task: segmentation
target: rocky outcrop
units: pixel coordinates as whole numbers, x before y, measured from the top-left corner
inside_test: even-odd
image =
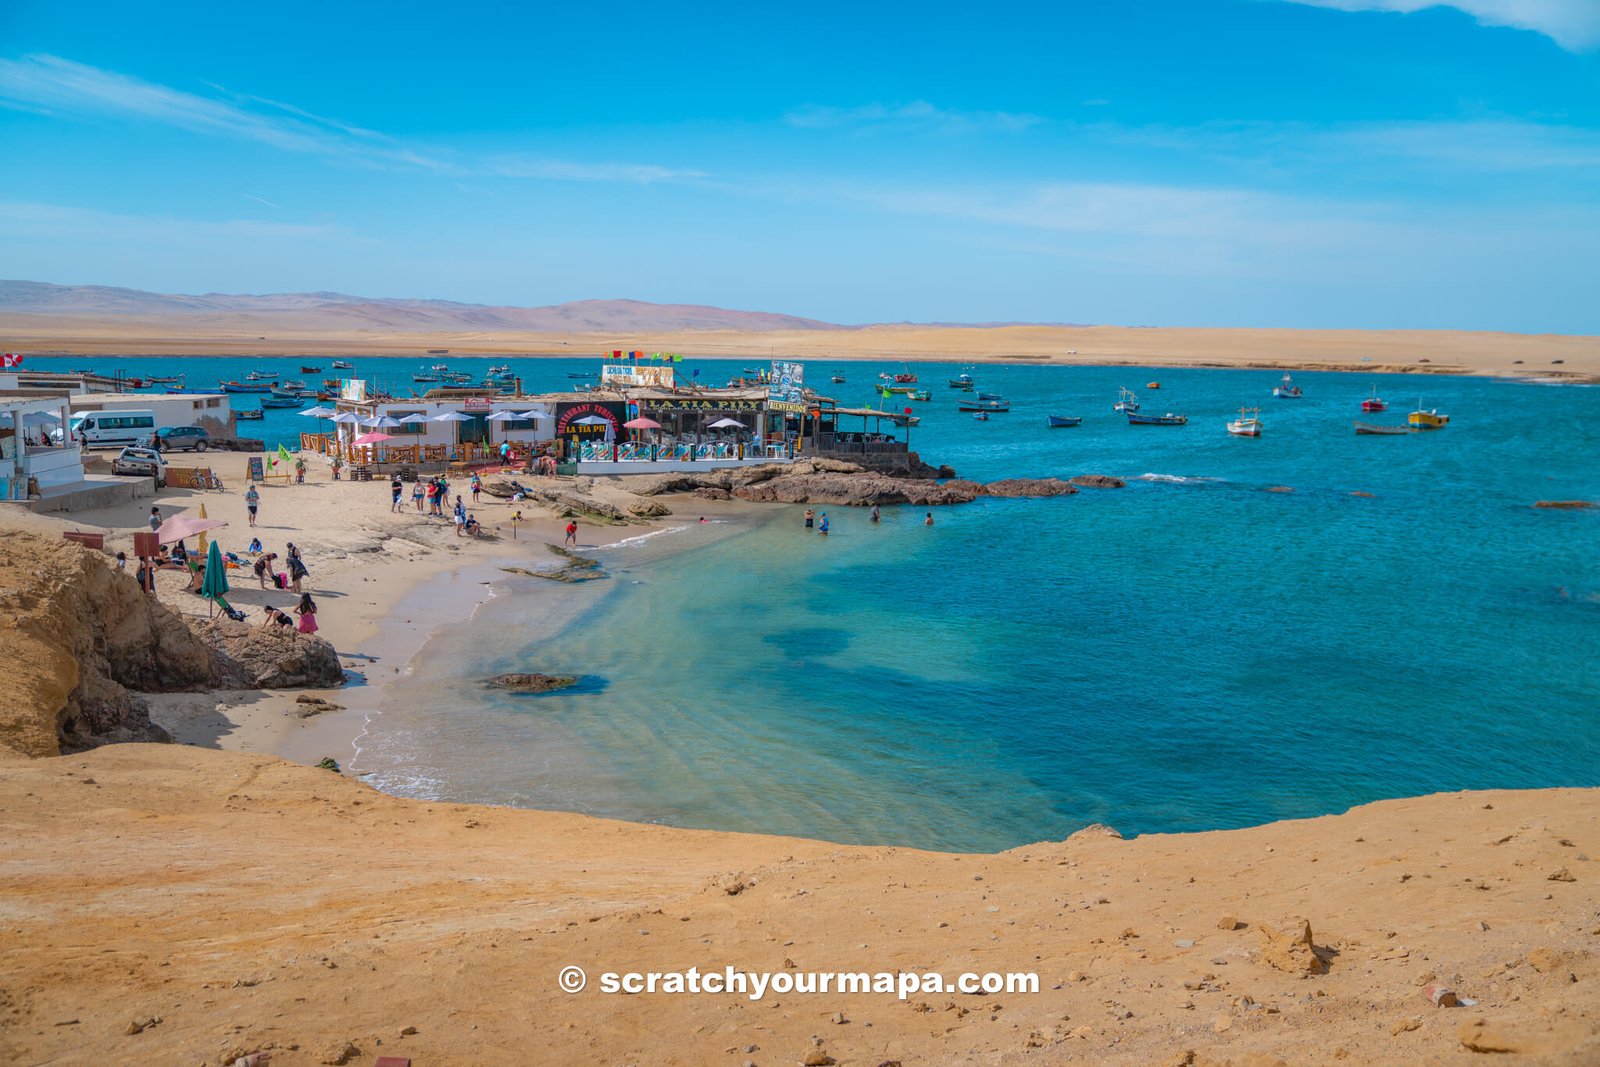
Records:
[[[333,646],[321,637],[298,633],[293,628],[278,626],[253,626],[220,617],[197,621],[193,628],[213,648],[216,661],[212,679],[216,688],[322,688],[343,685],[344,673]]]
[[[735,489],[732,494],[741,499],[754,502],[809,503],[860,506],[907,504],[930,506],[971,502],[983,493],[983,487],[977,483],[955,480],[943,483],[929,480],[894,478],[885,475],[865,473],[795,473]]]
[[[0,658],[6,663],[7,683],[0,687],[0,744],[32,756],[54,755],[111,741],[168,739],[164,732],[150,723],[146,708],[134,691],[178,691],[205,688],[213,674],[211,653],[174,612],[141,593],[131,576],[115,571],[103,554],[65,541],[9,530],[0,534]]]
[[[1078,475],[1069,479],[1070,483],[1081,488],[1126,488],[1126,482],[1122,479],[1111,476],[1099,475]]]
[[[707,486],[703,486],[694,490],[694,495],[702,499],[719,500],[726,500],[731,498],[730,490]]]
[[[672,514],[671,509],[666,505],[657,501],[639,501],[629,505],[627,511],[634,516],[642,518],[650,518],[663,517]]]
[[[1000,497],[1045,497],[1075,494],[1080,490],[1068,481],[1055,478],[1035,479],[1013,478],[987,483],[984,487],[985,495]]]
[[[498,675],[486,680],[485,684],[491,688],[502,689],[518,693],[544,693],[569,687],[577,682],[576,676],[552,676],[540,673],[508,673]]]

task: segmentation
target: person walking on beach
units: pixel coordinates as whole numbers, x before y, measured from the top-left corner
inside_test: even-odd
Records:
[[[807,508],[804,513],[804,528],[808,529],[812,529],[814,525],[814,513],[812,509]]]
[[[259,494],[254,484],[250,483],[244,497],[248,515],[248,525],[252,527],[256,526],[259,501]]]
[[[474,472],[470,486],[470,490],[472,501],[475,506],[479,504],[480,500],[480,494],[482,490],[482,484],[480,476]]]
[[[827,536],[829,532],[829,522],[827,514],[824,512],[820,514],[818,522],[818,532],[819,536]]]
[[[392,498],[391,505],[391,513],[395,513],[399,511],[401,507],[402,498],[404,491],[403,481],[398,473],[392,476],[390,489]]]
[[[313,634],[317,632],[318,627],[316,619],[317,606],[309,593],[304,593],[294,611],[299,616],[298,631],[304,634]]]
[[[578,528],[575,521],[570,521],[565,528],[565,537],[564,544],[568,546],[577,547],[577,534]]]
[[[421,514],[424,510],[424,501],[426,490],[423,481],[419,478],[415,483],[412,492],[412,497],[416,512]]]
[[[159,509],[158,507],[152,507],[148,521],[149,527],[152,532],[158,531],[162,521]]]

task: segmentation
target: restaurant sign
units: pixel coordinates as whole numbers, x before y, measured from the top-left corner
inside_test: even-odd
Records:
[[[604,439],[608,432],[614,435],[620,432],[626,417],[624,413],[625,405],[620,402],[587,402],[556,403],[556,435],[595,439]],[[602,419],[605,423],[583,423],[579,421],[591,417]]]
[[[787,413],[805,413],[806,405],[802,402],[772,401],[768,400],[767,405],[768,411]]]
[[[675,369],[671,366],[631,365],[602,365],[601,384],[651,387],[671,389],[675,387]]]
[[[762,401],[743,399],[687,398],[647,398],[640,401],[641,406],[655,410],[718,411],[750,411],[759,410]]]

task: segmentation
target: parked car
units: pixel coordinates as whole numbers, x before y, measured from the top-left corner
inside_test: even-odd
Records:
[[[179,451],[183,450],[204,451],[210,446],[209,434],[205,429],[195,426],[177,426],[173,427],[163,427],[156,431],[149,445],[161,451]]]
[[[158,483],[164,481],[163,469],[167,464],[159,453],[152,449],[133,446],[123,448],[117,457],[112,461],[111,468],[113,474],[152,476],[156,478]]]

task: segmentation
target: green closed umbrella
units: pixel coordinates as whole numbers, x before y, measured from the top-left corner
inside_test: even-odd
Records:
[[[216,540],[212,540],[208,550],[206,570],[201,589],[202,594],[212,601],[212,611],[229,588],[225,571],[225,565],[220,547]]]

